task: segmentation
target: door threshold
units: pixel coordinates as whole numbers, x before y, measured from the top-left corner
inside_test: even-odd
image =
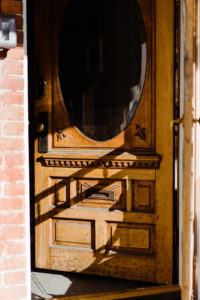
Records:
[[[138,288],[131,290],[122,290],[111,292],[96,293],[84,295],[77,295],[73,296],[63,297],[51,298],[54,300],[89,300],[104,300],[125,299],[134,299],[143,300],[141,299],[163,300],[167,299],[174,300],[181,300],[181,290],[179,286],[177,285],[162,285],[160,286],[146,287],[142,288]]]

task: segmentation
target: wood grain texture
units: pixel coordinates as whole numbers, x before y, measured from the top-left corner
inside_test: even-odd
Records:
[[[155,181],[136,181],[132,180],[132,185],[133,195],[132,193],[133,201],[133,210],[140,211],[155,211]]]
[[[170,131],[170,122],[173,116],[173,9],[172,0],[153,1],[145,0],[138,0],[142,13],[147,33],[148,57],[146,79],[141,102],[131,124],[118,136],[107,142],[95,142],[83,136],[74,127],[70,126],[69,117],[63,102],[59,84],[57,60],[58,56],[57,49],[61,21],[70,1],[62,0],[56,6],[46,0],[42,1],[36,0],[34,5],[37,18],[35,25],[34,47],[35,63],[35,88],[39,79],[45,79],[47,88],[46,95],[42,98],[35,98],[35,106],[36,120],[39,112],[48,112],[49,120],[48,128],[49,146],[48,153],[41,155],[38,151],[38,139],[35,137],[35,199],[36,267],[77,272],[152,282],[167,283],[172,283],[172,218],[173,214],[172,205],[172,139],[172,131]],[[110,200],[109,191],[118,193],[118,201],[122,195],[123,205],[116,207],[115,203],[106,207],[105,202]],[[86,189],[84,198],[77,198],[77,192],[83,182],[92,185],[93,192],[88,196]],[[147,138],[145,142],[135,134],[135,125],[139,123],[147,129]],[[116,182],[121,184],[121,191],[114,191],[112,187]],[[93,205],[97,201],[101,201],[103,205]],[[99,187],[103,182],[103,188]]]
[[[89,251],[84,251],[84,260],[83,257],[83,250],[75,249],[64,249],[53,246],[49,248],[50,261],[50,265],[51,269],[60,270],[67,270],[71,272],[77,272],[85,274],[90,274],[106,276],[112,277],[114,273],[114,277],[119,278],[131,279],[135,276],[135,280],[139,280],[151,282],[153,278],[155,283],[155,262],[154,258],[150,256],[148,257],[128,255],[109,253],[104,253]],[[139,268],[140,272],[137,272]]]
[[[157,242],[156,271],[156,277],[158,281],[170,284],[172,281],[173,259],[172,253],[173,219],[172,221],[173,201],[173,130],[170,129],[170,124],[173,119],[173,107],[174,85],[173,73],[174,67],[174,0],[164,1],[157,0],[156,3],[156,55],[157,62],[156,67],[156,151],[162,155],[162,165],[158,172],[156,170],[156,199],[160,199],[156,203],[156,211],[158,220],[156,230]],[[165,76],[162,75],[164,71]]]
[[[180,300],[180,294],[181,290],[179,286],[177,285],[170,285],[166,286],[162,285],[164,286],[157,286],[141,288],[137,288],[132,290],[121,290],[112,292],[94,293],[96,294],[79,295],[66,297],[52,298],[54,300],[76,300],[84,300],[88,299],[93,300],[99,299],[97,300],[103,300],[108,299],[106,300],[129,299],[133,299],[139,297],[142,299],[147,299],[142,297],[148,296],[152,296],[152,299],[156,298],[157,295],[161,295],[159,296],[163,297],[158,299],[173,299]],[[178,294],[176,298],[172,298],[174,294],[175,293],[179,293]]]
[[[76,220],[55,220],[54,218],[52,226],[53,241],[53,244],[61,245],[66,246],[71,246],[87,248],[92,248],[92,230],[93,222]]]
[[[155,246],[155,229],[153,225],[142,224],[124,223],[116,223],[108,222],[107,224],[108,228],[107,232],[108,232],[107,240],[108,248],[115,250],[124,251],[122,250],[130,251],[138,253],[150,253],[154,254]]]
[[[5,0],[1,0],[1,13],[5,14],[22,15],[22,11],[23,7],[22,1]]]
[[[53,192],[50,197],[50,205],[56,205],[54,206],[64,205],[67,207],[71,206],[70,205],[70,187],[69,180],[68,178],[64,178],[50,177],[49,180],[49,186],[52,186],[53,188]]]
[[[194,243],[193,239],[194,231],[194,196],[193,192],[194,186],[194,172],[192,171],[194,164],[193,160],[194,158],[194,128],[193,117],[194,109],[195,73],[194,68],[195,62],[195,40],[195,5],[196,1],[191,1],[185,0],[184,3],[185,14],[183,27],[185,31],[184,42],[184,82],[182,88],[184,88],[184,118],[183,129],[184,133],[183,150],[184,148],[183,156],[183,160],[182,191],[182,234],[181,238],[182,240],[182,264],[181,273],[182,283],[181,281],[182,289],[182,300],[192,299],[194,291],[193,281],[194,271],[194,250]]]

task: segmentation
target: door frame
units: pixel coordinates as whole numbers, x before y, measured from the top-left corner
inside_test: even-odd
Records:
[[[186,199],[183,195],[183,190],[187,189],[183,184],[183,178],[185,173],[186,177],[187,172],[184,173],[183,167],[184,158],[183,157],[183,145],[186,140],[183,129],[181,124],[180,141],[180,148],[179,157],[180,161],[179,166],[179,182],[180,186],[179,193],[180,208],[179,213],[179,218],[180,222],[179,227],[179,245],[182,245],[182,239],[183,237],[193,245],[193,233],[189,232],[190,233],[186,232],[185,228],[183,231],[183,224],[188,221],[188,216],[187,212],[182,209],[183,200],[188,202],[189,206],[193,204],[192,191],[190,191],[190,196]],[[188,0],[181,0],[181,26],[182,29],[181,34],[181,54],[182,52],[180,71],[181,84],[180,86],[180,99],[185,99],[183,92],[184,83],[185,79],[184,74],[184,68],[185,64],[184,59],[186,56],[183,49],[185,44],[185,34],[184,29],[188,26],[188,30],[192,35],[191,28],[191,24],[187,25],[190,19],[187,14],[185,16],[185,5],[190,6],[190,11],[192,10],[193,18],[196,11]],[[190,252],[190,258],[189,260],[186,259],[182,246],[180,246],[179,256],[180,260],[179,267],[179,272],[180,278],[179,282],[182,287],[183,292],[184,290],[184,282],[183,278],[184,272],[183,263],[191,270],[193,270],[193,263],[191,257],[193,257],[193,253]],[[27,13],[28,18],[28,23],[27,27],[25,25],[25,31],[27,29],[28,33],[25,32],[25,42],[26,44],[28,34],[31,38],[32,29],[31,25],[31,1],[23,0],[24,4],[24,7],[28,6]],[[32,190],[32,182],[33,177],[32,168],[32,142],[30,137],[29,141],[30,157],[30,165],[31,169],[30,178],[30,185]],[[29,113],[30,126],[30,130],[29,132],[31,137],[34,130],[33,122],[33,118],[31,117],[31,113]],[[191,295],[192,289],[192,276],[190,271],[190,285],[189,292]],[[31,111],[31,103],[30,99],[31,91],[31,87],[29,90],[29,111]],[[28,50],[28,54],[32,53],[31,52],[31,47],[29,43]],[[184,148],[184,152],[188,152],[191,153],[189,148]],[[200,235],[197,231],[195,237],[196,241],[199,236]],[[31,80],[30,67],[28,77],[30,82]],[[196,177],[199,177],[199,168],[195,174]],[[198,16],[199,14],[199,0],[195,1],[198,3]],[[196,195],[196,201],[199,201],[199,195]],[[199,164],[199,158],[197,157],[196,165]],[[199,95],[199,87],[197,87],[197,95]],[[198,63],[200,59],[199,51],[198,54]],[[196,138],[199,136],[199,125],[198,128],[198,132]],[[199,80],[199,75],[197,75],[196,80]],[[187,113],[191,115],[191,110]],[[199,224],[196,228],[199,230]],[[198,255],[198,264],[200,260]],[[192,75],[194,78],[194,70]],[[199,290],[199,286],[197,286],[197,290]],[[191,50],[189,55],[192,55]],[[191,64],[191,61],[186,63]],[[199,37],[199,30],[198,32],[198,39]],[[29,64],[31,59],[29,58]],[[199,222],[199,216],[197,216]],[[198,251],[199,249],[199,243],[198,245]],[[32,258],[34,253],[32,252]],[[24,14],[26,17],[26,12]],[[182,94],[183,98],[181,98]],[[183,101],[182,106],[183,108]],[[195,144],[198,145],[198,143]],[[32,191],[31,194],[32,197]]]
[[[179,252],[179,281],[182,291],[182,299],[198,299],[199,289],[199,264],[200,260],[199,253],[200,246],[199,239],[199,226],[200,216],[198,211],[200,202],[199,186],[199,181],[200,171],[199,166],[200,162],[199,151],[199,145],[200,129],[198,121],[199,115],[199,72],[200,50],[198,41],[200,37],[199,28],[199,21],[200,13],[199,9],[200,1],[196,0],[191,1],[187,0],[181,0],[180,3],[180,85],[180,127],[179,150],[179,243],[180,247]]]

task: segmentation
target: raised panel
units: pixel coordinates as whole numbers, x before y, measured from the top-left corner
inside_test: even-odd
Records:
[[[69,206],[70,194],[69,178],[57,177],[50,177],[50,185],[52,188],[52,192],[50,195],[51,199],[50,204],[58,206],[62,205]]]
[[[107,244],[110,249],[123,251],[123,250],[136,252],[153,253],[154,247],[155,232],[154,231],[154,225],[139,224],[121,223],[109,223],[109,221],[107,226],[108,234],[107,238],[108,238]]]
[[[155,209],[155,182],[153,181],[132,181],[133,201],[133,210],[140,211],[154,211]]]
[[[138,229],[125,227],[121,228],[119,228],[116,226],[112,226],[111,229],[112,242],[112,246],[121,247],[125,247],[143,249],[149,249],[150,245],[150,240],[149,242],[150,236],[149,229]]]
[[[93,221],[71,220],[54,219],[53,222],[53,244],[71,246],[75,247],[92,248],[92,246],[94,242],[94,226]]]
[[[107,180],[101,179],[97,180],[87,179],[78,179],[77,182],[77,196],[76,201],[78,206],[82,206],[102,208],[117,209],[125,209],[125,180]]]

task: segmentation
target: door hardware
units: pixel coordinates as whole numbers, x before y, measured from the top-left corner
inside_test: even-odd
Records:
[[[11,48],[16,47],[17,43],[16,23],[16,21],[14,17],[6,16],[2,16],[1,14],[0,19],[0,49],[7,49]]]
[[[48,112],[39,112],[38,115],[36,130],[36,131],[38,134],[38,152],[41,153],[47,153],[48,151]]]
[[[198,119],[193,118],[193,122],[195,123],[199,123],[200,125],[200,118]]]
[[[174,125],[183,124],[184,122],[184,116],[183,118],[179,118],[171,121],[170,126],[171,130],[174,126]],[[199,123],[200,125],[200,117],[199,119],[193,118],[192,121],[194,123]]]
[[[45,128],[44,124],[40,122],[39,122],[36,127],[36,132],[39,133],[43,132]]]
[[[170,124],[170,125],[171,130],[174,126],[175,125],[182,124],[183,122],[183,118],[177,118],[179,119],[172,120]]]

